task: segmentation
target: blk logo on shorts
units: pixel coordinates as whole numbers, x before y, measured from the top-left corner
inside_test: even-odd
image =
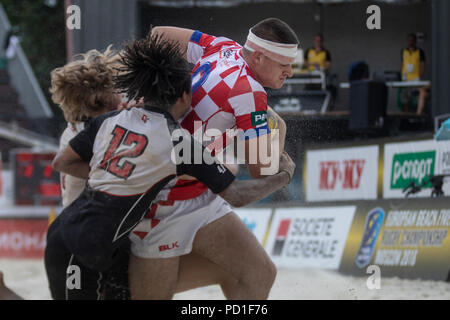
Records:
[[[177,241],[173,243],[169,245],[169,244],[159,246],[159,251],[162,252],[162,251],[171,250],[175,248],[179,248],[178,242]]]
[[[272,255],[277,256],[281,255],[288,233],[291,222],[291,219],[284,219],[280,221],[280,222],[277,233],[274,246],[272,251]]]

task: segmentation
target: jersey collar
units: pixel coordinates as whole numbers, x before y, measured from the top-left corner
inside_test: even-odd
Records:
[[[146,105],[144,109],[151,112],[159,113],[163,115],[167,118],[169,118],[175,121],[172,115],[166,110],[159,108]]]

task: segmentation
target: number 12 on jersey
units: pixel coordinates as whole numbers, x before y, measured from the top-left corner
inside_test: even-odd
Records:
[[[124,158],[136,158],[142,154],[148,144],[148,140],[147,136],[132,131],[117,125],[116,125],[112,133],[113,136],[105,153],[104,157],[99,166],[99,168],[104,170],[120,178],[126,179],[131,175],[137,165],[129,160],[120,161]]]

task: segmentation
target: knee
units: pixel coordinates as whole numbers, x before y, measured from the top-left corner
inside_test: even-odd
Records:
[[[249,278],[248,276],[247,281],[251,281],[252,284],[265,289],[270,290],[275,280],[277,272],[277,268],[271,260],[270,258],[266,258],[264,262],[260,263],[257,268],[253,268],[248,272]]]
[[[267,283],[270,287],[271,288],[276,278],[277,273],[277,269],[274,263],[269,259],[267,263],[266,272],[266,279]]]

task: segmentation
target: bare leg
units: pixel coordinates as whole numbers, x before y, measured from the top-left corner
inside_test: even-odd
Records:
[[[3,273],[1,271],[0,274],[0,300],[23,300],[23,298],[19,296],[7,287],[6,286],[4,283],[3,277]]]
[[[175,293],[178,277],[179,261],[179,257],[155,259],[149,259],[137,257],[131,253],[130,257],[129,274],[129,282],[131,297],[134,300],[165,300],[172,299],[174,293]]]
[[[222,278],[228,280],[221,283],[222,289],[227,299],[267,299],[276,276],[276,268],[256,238],[235,213],[232,212],[202,228],[197,233],[194,242],[193,251],[221,268],[228,277]]]
[[[193,245],[193,250],[190,254],[175,258],[157,259],[144,259],[131,255],[129,271],[131,295],[132,299],[171,299],[174,293],[214,284],[219,284],[224,294],[227,299],[263,299],[267,298],[276,276],[276,268],[256,238],[235,213],[230,213],[198,230]]]
[[[425,103],[427,98],[428,98],[428,88],[426,87],[421,87],[423,88],[419,88],[419,95],[418,102],[417,115],[422,115],[425,107]]]
[[[180,262],[176,292],[177,293],[201,287],[217,284],[219,284],[222,288],[239,284],[238,283],[238,279],[233,276],[218,265],[192,251],[191,253],[180,257]]]

